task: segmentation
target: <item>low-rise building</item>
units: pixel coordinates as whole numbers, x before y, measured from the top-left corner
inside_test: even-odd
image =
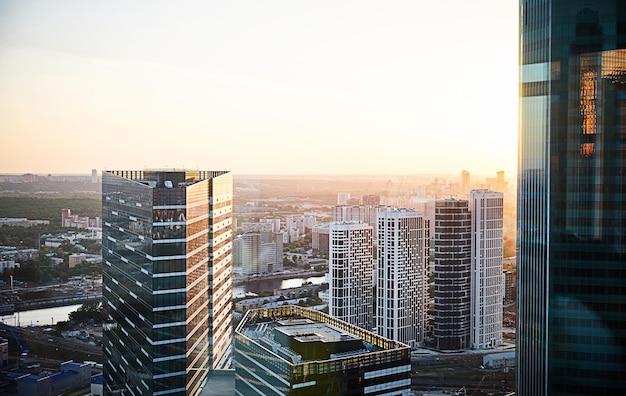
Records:
[[[509,367],[515,367],[516,363],[516,359],[515,358],[516,354],[514,350],[513,351],[509,351],[490,354],[483,356],[483,366],[487,368],[498,369]]]
[[[61,394],[71,390],[87,387],[91,381],[91,368],[88,364],[82,363],[76,363],[72,361],[62,363],[60,371],[50,373],[43,371],[40,375],[28,374],[17,378],[18,395],[31,396],[41,396],[53,394]]]

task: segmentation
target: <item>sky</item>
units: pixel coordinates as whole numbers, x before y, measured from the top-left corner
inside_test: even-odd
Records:
[[[93,169],[179,168],[229,170],[236,174],[374,174],[459,173],[465,168],[472,174],[492,174],[503,169],[511,179],[517,172],[518,1],[512,0],[440,1],[296,0],[168,1],[0,0],[0,173],[88,173]]]

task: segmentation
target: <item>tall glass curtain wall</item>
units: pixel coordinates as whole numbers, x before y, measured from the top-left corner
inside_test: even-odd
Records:
[[[556,395],[596,394],[626,388],[626,242],[626,92],[626,1],[564,1],[533,0],[520,2],[520,105],[521,109],[520,132],[518,218],[518,365],[517,395],[551,394]]]

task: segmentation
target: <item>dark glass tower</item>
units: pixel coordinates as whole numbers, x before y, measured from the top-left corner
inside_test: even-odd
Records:
[[[131,395],[197,395],[210,369],[230,367],[232,359],[232,325],[231,306],[232,284],[232,176],[229,172],[148,170],[142,171],[104,171],[102,177],[103,245],[103,289],[106,318],[103,335],[105,393]]]
[[[435,234],[434,245],[435,249],[434,294],[435,299],[434,312],[434,335],[435,348],[443,350],[458,350],[470,348],[471,304],[471,256],[472,240],[471,235],[472,229],[471,216],[467,200],[446,199],[435,202]]]
[[[518,218],[517,395],[588,395],[621,394],[626,387],[626,37],[626,1],[610,0],[533,0],[520,2],[520,130]]]

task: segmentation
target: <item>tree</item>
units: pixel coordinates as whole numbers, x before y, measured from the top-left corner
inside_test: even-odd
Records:
[[[102,321],[102,310],[103,308],[100,302],[88,302],[83,304],[75,311],[69,313],[68,318],[75,321],[85,321],[91,319],[95,321]]]

